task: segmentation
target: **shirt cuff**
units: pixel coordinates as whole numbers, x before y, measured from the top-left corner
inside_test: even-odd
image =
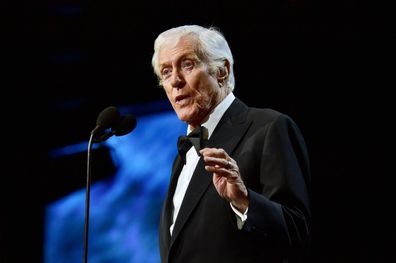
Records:
[[[230,203],[230,205],[232,209],[236,215],[237,225],[239,230],[242,229],[243,226],[245,221],[246,221],[247,217],[248,207],[244,213],[242,213],[239,211]]]

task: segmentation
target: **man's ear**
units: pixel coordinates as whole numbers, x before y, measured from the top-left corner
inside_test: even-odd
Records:
[[[230,69],[230,64],[228,60],[226,58],[224,61],[224,66],[218,68],[217,78],[219,83],[221,82],[222,83],[228,78]]]

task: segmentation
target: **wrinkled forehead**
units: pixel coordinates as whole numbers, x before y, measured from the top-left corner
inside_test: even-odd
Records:
[[[183,37],[175,39],[175,38],[165,40],[159,50],[159,54],[158,58],[159,60],[159,64],[161,64],[165,63],[169,60],[177,59],[178,57],[187,56],[193,56],[200,57],[197,53],[197,41],[194,39],[190,37]]]

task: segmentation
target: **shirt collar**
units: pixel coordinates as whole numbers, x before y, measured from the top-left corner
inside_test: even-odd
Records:
[[[228,109],[234,100],[235,98],[234,94],[231,92],[217,105],[213,111],[209,116],[208,120],[204,123],[200,125],[204,126],[208,131],[208,139],[209,139],[217,125],[227,109]],[[187,135],[191,130],[191,129],[190,125],[188,125],[187,131]]]

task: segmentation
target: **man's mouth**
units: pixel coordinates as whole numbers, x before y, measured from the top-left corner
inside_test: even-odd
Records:
[[[175,103],[178,105],[183,105],[187,103],[190,97],[191,96],[185,95],[179,95],[175,97]]]

